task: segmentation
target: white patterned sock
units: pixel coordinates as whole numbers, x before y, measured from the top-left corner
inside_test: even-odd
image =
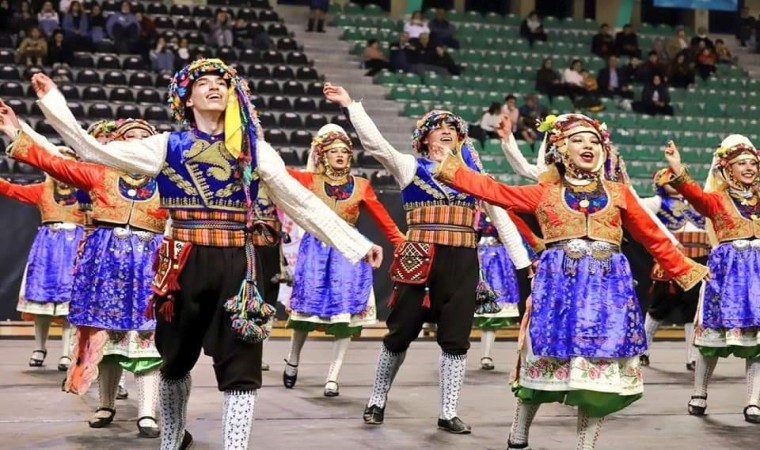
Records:
[[[52,316],[42,315],[36,315],[34,320],[35,340],[35,350],[45,350],[47,349],[46,345],[49,334],[49,331],[52,320]]]
[[[71,359],[70,351],[71,343],[72,326],[68,320],[64,319],[61,332],[62,344],[61,357],[67,357]]]
[[[647,355],[650,353],[654,339],[655,334],[662,322],[653,318],[650,314],[646,314],[645,323],[644,325],[648,349],[646,353]]]
[[[760,358],[755,359],[745,359],[746,373],[746,386],[747,390],[746,405],[755,405],[755,408],[750,408],[747,412],[752,415],[760,415]]]
[[[330,366],[327,377],[326,382],[337,382],[343,363],[344,358],[352,338],[348,337],[349,338],[335,339],[333,343],[333,359]]]
[[[694,322],[689,322],[684,324],[684,329],[687,361],[686,359],[686,364],[696,361],[697,355],[698,350],[694,344]]]
[[[113,410],[115,406],[116,395],[118,387],[118,381],[122,373],[122,368],[118,363],[106,362],[101,362],[98,369],[99,377],[99,393],[100,407]],[[102,411],[97,413],[95,417],[105,417],[111,414]]]
[[[138,403],[138,417],[151,417],[156,419],[156,407],[158,398],[159,380],[159,370],[156,368],[140,374],[135,374],[135,379],[137,387]],[[145,420],[142,426],[152,426],[149,420]]]
[[[509,436],[508,445],[513,444],[521,446],[528,443],[530,427],[541,404],[527,404],[518,398],[515,412]]]
[[[481,334],[481,339],[483,350],[483,357],[492,358],[491,354],[492,352],[492,348],[495,342],[496,334],[495,330],[483,330]]]
[[[226,390],[224,394],[223,416],[222,420],[224,447],[225,450],[247,450],[249,447],[249,443],[255,407],[256,391]]]
[[[367,406],[373,406],[385,407],[388,392],[390,391],[393,381],[398,371],[406,356],[406,351],[399,353],[394,353],[389,350],[383,345],[379,356],[374,380],[371,395]]]
[[[601,428],[606,416],[600,417],[590,417],[583,408],[578,408],[577,433],[578,438],[576,450],[594,450],[598,439]]]
[[[169,380],[159,374],[159,398],[161,441],[160,450],[178,450],[184,437],[186,422],[186,414],[189,397],[191,391],[192,381],[189,372],[184,378],[177,380]]]
[[[461,390],[463,384],[466,366],[466,354],[462,355],[453,355],[442,352],[439,363],[439,378],[441,393],[441,412],[439,418],[447,420],[450,420],[457,416],[457,408]]]
[[[287,359],[287,364],[285,368],[285,373],[289,376],[293,376],[297,374],[298,370],[297,366],[298,366],[300,359],[300,354],[307,337],[308,333],[304,331],[297,330],[293,330],[293,333],[291,337],[291,347]]]
[[[718,357],[711,356],[709,357],[704,356],[701,352],[697,352],[694,383],[694,387],[693,396],[707,396],[708,387],[710,379],[718,362]],[[706,407],[707,404],[706,399],[691,399],[688,404],[700,407]]]

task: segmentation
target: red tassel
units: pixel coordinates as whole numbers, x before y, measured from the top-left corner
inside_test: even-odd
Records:
[[[429,289],[428,286],[425,286],[425,294],[423,298],[422,306],[425,308],[430,308],[431,306]]]
[[[167,291],[177,291],[181,290],[181,288],[178,281],[178,275],[177,271],[172,271],[167,277],[166,283],[167,289],[166,287]]]
[[[156,295],[154,294],[150,296],[149,302],[146,309],[144,313],[144,316],[149,320],[155,320],[155,311],[154,311],[156,299]]]
[[[159,266],[161,257],[160,252],[160,250],[156,250],[154,254],[152,269],[155,274],[158,270]]]
[[[394,307],[397,300],[397,294],[398,296],[397,290],[397,286],[394,284],[389,302],[388,301],[388,305],[389,309]]]
[[[669,294],[674,295],[676,294],[676,288],[673,282],[671,282],[673,281],[669,282],[669,286],[668,290]]]
[[[174,313],[174,297],[170,295],[167,296],[167,300],[163,303],[159,309],[159,313],[162,317],[164,321],[169,322],[173,321]]]

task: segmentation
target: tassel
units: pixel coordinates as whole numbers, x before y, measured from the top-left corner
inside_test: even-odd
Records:
[[[170,322],[173,320],[174,314],[174,298],[172,295],[168,295],[166,301],[161,305],[159,309],[159,313],[165,322]]]
[[[156,300],[156,295],[152,294],[149,299],[149,301],[146,309],[144,312],[144,317],[145,317],[149,320],[155,320],[155,309],[154,311]]]
[[[431,306],[430,296],[430,292],[429,288],[426,284],[425,287],[425,294],[423,298],[422,306],[425,308],[430,308]]]
[[[388,308],[392,308],[395,306],[398,296],[398,288],[396,284],[394,284],[392,290],[391,296],[389,301],[388,304]]]
[[[668,292],[669,294],[674,295],[677,293],[675,285],[671,280],[669,283]]]

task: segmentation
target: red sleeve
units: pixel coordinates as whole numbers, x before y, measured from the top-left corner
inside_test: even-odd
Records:
[[[674,279],[684,290],[688,290],[701,280],[707,272],[707,268],[696,263],[682,254],[672,242],[659,228],[637,201],[629,189],[623,189],[626,207],[623,211],[623,226],[631,233],[635,240],[642,244],[666,273]]]
[[[534,252],[538,253],[543,250],[545,246],[542,239],[535,235],[532,230],[524,220],[517,215],[512,210],[507,210],[508,215],[515,225],[519,232],[528,243]]]
[[[720,194],[716,193],[706,193],[701,188],[684,169],[683,173],[671,180],[670,183],[699,213],[710,218],[722,210]],[[672,173],[669,170],[668,175]]]
[[[88,192],[94,189],[104,179],[105,167],[95,164],[65,159],[61,156],[53,155],[34,143],[31,138],[23,133],[14,143],[10,153],[13,158],[36,167],[50,175],[54,178]]]
[[[404,241],[405,237],[401,232],[384,206],[378,199],[375,192],[367,181],[363,198],[363,202],[372,218],[394,247]]]
[[[11,183],[4,179],[0,178],[0,195],[16,200],[23,203],[32,204],[37,204],[44,190],[44,183],[38,183],[30,185],[18,185]]]
[[[459,190],[484,200],[493,205],[523,213],[535,213],[542,195],[543,187],[539,184],[515,187],[506,185],[498,182],[486,175],[480,174],[466,167],[459,158],[449,157],[442,163],[436,176],[441,181]]]
[[[297,170],[289,167],[286,167],[288,174],[295,179],[301,184],[307,188],[311,190],[313,183],[313,178],[314,174],[310,172],[306,172]]]

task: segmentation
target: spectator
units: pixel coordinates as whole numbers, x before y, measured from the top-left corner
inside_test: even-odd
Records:
[[[17,62],[29,66],[42,66],[44,62],[44,59],[47,54],[48,46],[46,41],[42,34],[40,28],[35,26],[30,29],[27,37],[22,40],[17,51]]]
[[[39,27],[45,36],[49,37],[52,36],[53,32],[60,27],[60,21],[59,16],[54,7],[52,1],[45,1],[40,11],[37,15],[37,19]]]
[[[592,53],[603,58],[606,58],[613,53],[614,47],[614,39],[610,31],[610,26],[606,23],[601,25],[599,32],[593,36],[592,40],[591,49]]]
[[[746,47],[747,43],[751,38],[753,32],[757,26],[757,20],[753,17],[750,14],[749,8],[745,6],[741,8],[736,30],[736,36],[742,47]]]
[[[167,45],[166,40],[164,36],[159,36],[157,40],[154,48],[150,50],[149,56],[152,70],[158,72],[166,71],[167,72],[171,72],[175,70],[175,55]]]
[[[522,22],[520,28],[520,36],[527,39],[532,47],[535,41],[547,41],[547,37],[542,23],[536,11],[531,11],[527,17]]]
[[[499,137],[495,129],[500,125],[502,117],[502,106],[497,102],[493,102],[488,109],[483,115],[480,120],[479,125],[483,131],[486,139],[498,139]]]
[[[89,22],[83,10],[80,2],[75,0],[69,6],[68,12],[63,16],[62,23],[62,27],[66,41],[69,43],[74,51],[86,51],[89,46],[90,41],[89,36]]]
[[[665,46],[661,38],[657,37],[653,41],[651,50],[650,51],[655,53],[658,57],[658,61],[662,64],[666,64],[669,60],[669,56],[665,48]]]
[[[257,50],[262,50],[264,51],[272,49],[274,47],[274,43],[270,37],[267,31],[261,27],[257,27],[254,31],[251,26],[248,27],[251,28],[251,33],[253,48]]]
[[[390,68],[387,58],[380,47],[379,41],[375,39],[368,40],[366,48],[364,49],[363,56],[364,67],[369,70],[364,74],[367,76],[372,76],[384,69]]]
[[[106,22],[106,31],[108,36],[114,43],[116,48],[119,53],[131,53],[140,33],[140,26],[134,13],[132,13],[129,1],[121,1],[120,10],[110,15]]]
[[[238,17],[235,21],[234,27],[232,28],[233,40],[235,47],[243,49],[253,48],[253,39],[251,29],[246,19],[242,17]]]
[[[307,32],[311,32],[315,31],[315,23],[316,25],[316,32],[325,33],[324,24],[326,15],[329,9],[329,0],[310,0],[310,5],[309,18],[307,24]]]
[[[628,64],[621,68],[620,72],[621,72],[623,78],[622,85],[631,85],[640,81],[639,73],[642,67],[641,60],[638,56],[629,56]]]
[[[617,33],[615,39],[615,47],[618,55],[634,56],[641,57],[641,51],[638,42],[638,38],[631,25],[629,24],[625,24],[622,31]]]
[[[726,45],[722,39],[717,39],[715,42],[715,52],[717,59],[718,63],[730,64],[734,64],[737,62],[737,58],[733,56],[733,55]]]
[[[221,9],[216,12],[214,21],[210,24],[210,28],[207,37],[207,44],[212,47],[219,48],[219,47],[232,46],[234,42],[234,39],[232,31],[232,24],[228,11]]]
[[[47,62],[55,68],[60,66],[65,67],[69,67],[73,61],[73,51],[65,38],[64,32],[59,29],[54,32],[48,47]]]
[[[134,51],[142,56],[144,61],[148,61],[149,59],[150,52],[155,45],[158,35],[154,21],[148,16],[139,11],[135,12],[135,17],[139,26],[140,33],[134,47]]]
[[[550,96],[559,95],[562,93],[560,91],[561,83],[560,75],[552,68],[553,64],[552,60],[549,58],[545,58],[541,68],[537,71],[535,87],[536,91]]]
[[[685,50],[689,49],[690,43],[686,35],[686,33],[683,27],[679,27],[677,30],[675,35],[669,38],[666,44],[666,51],[668,55],[670,60],[674,59],[678,54]]]
[[[641,100],[633,103],[633,108],[635,112],[652,115],[673,115],[674,113],[672,106],[670,106],[670,98],[667,87],[659,75],[654,75],[651,81],[645,85],[641,95]]]
[[[665,78],[667,74],[666,66],[661,63],[656,52],[650,51],[647,56],[647,60],[640,67],[637,74],[638,81],[646,84],[654,75],[658,75],[662,78]]]
[[[442,8],[436,8],[435,17],[427,24],[430,31],[430,38],[433,45],[440,45],[456,49],[460,48],[460,44],[458,40],[454,38],[455,28],[446,18],[446,10]]]
[[[429,38],[429,34],[423,32],[413,44],[415,49],[410,54],[411,71],[420,75],[424,75],[426,72],[430,71],[442,76],[449,75],[448,70],[435,64],[434,65],[435,55],[435,48],[430,45]]]
[[[421,11],[413,12],[410,20],[405,23],[403,30],[404,32],[408,33],[410,40],[415,41],[413,40],[419,39],[420,35],[425,34],[429,35],[430,31],[428,25],[424,23],[423,19],[423,15]]]
[[[571,63],[570,67],[566,68],[563,73],[562,80],[563,86],[566,93],[573,98],[580,95],[585,95],[587,92],[585,81],[581,72],[582,72],[583,68],[581,60],[575,58]]]
[[[106,19],[102,12],[100,5],[97,3],[92,3],[91,10],[87,19],[90,27],[90,34],[89,32],[90,41],[94,43],[100,43],[106,36]]]
[[[179,40],[176,51],[176,56],[177,56],[175,68],[179,68],[183,67],[188,64],[191,60],[192,54],[189,47],[189,42],[187,38],[184,37]]]
[[[536,133],[532,128],[527,128],[522,122],[520,115],[520,110],[516,104],[516,97],[510,94],[504,98],[505,103],[502,107],[502,115],[505,115],[509,118],[512,125],[510,132],[512,132],[516,139],[521,139],[527,141],[532,149],[537,137]]]
[[[68,13],[70,9],[70,6],[72,2],[72,0],[59,0],[58,5],[58,9],[61,14],[62,15]]]
[[[13,30],[13,19],[14,11],[9,2],[9,0],[0,0],[0,34],[6,34],[11,35]]]
[[[462,70],[460,66],[456,63],[444,47],[439,45],[434,48],[434,51],[431,55],[431,61],[432,65],[443,68],[447,70],[448,74],[453,75],[460,75]]]
[[[705,46],[697,58],[697,70],[700,76],[704,80],[706,80],[717,71],[717,57],[714,51],[708,47]]]
[[[699,45],[701,49],[701,45],[700,42],[703,42],[705,47],[709,48],[711,51],[714,50],[715,46],[712,40],[708,37],[707,33],[707,29],[703,26],[697,29],[697,33],[691,40],[691,45],[694,46]]]
[[[600,70],[597,77],[597,81],[600,95],[608,97],[616,96],[620,96],[624,98],[633,99],[633,94],[623,75],[622,71],[618,68],[619,60],[617,56],[613,55],[608,58],[606,67]]]
[[[19,5],[18,9],[13,13],[13,29],[18,35],[19,39],[23,39],[31,28],[37,26],[38,22],[36,16],[32,14],[32,10],[29,1],[23,0]]]
[[[695,72],[694,65],[687,60],[686,56],[686,52],[680,52],[675,58],[671,66],[669,78],[670,84],[675,88],[688,88],[695,84]]]
[[[544,106],[538,102],[538,97],[534,94],[529,94],[525,96],[525,103],[519,108],[520,124],[519,126],[532,131],[539,138],[544,138],[537,129],[538,120],[545,118],[549,114],[549,110]]]
[[[390,44],[390,65],[392,70],[397,71],[408,71],[411,69],[413,54],[415,51],[415,46],[410,41],[409,35],[406,31],[399,34],[399,41]]]

